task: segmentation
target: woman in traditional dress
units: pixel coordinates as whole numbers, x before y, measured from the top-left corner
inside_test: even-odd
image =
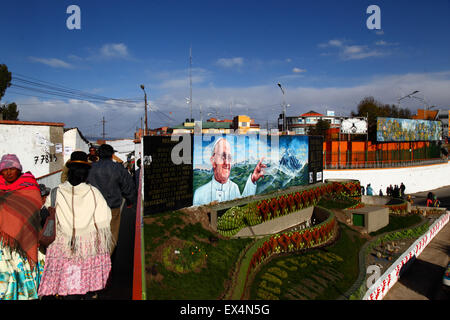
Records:
[[[42,273],[44,256],[38,251],[39,233],[41,229],[40,220],[40,209],[42,205],[40,190],[35,178],[30,172],[22,173],[22,165],[15,154],[5,154],[0,161],[0,300],[26,300],[38,298],[38,287]]]
[[[56,195],[56,237],[54,242],[47,247],[45,266],[39,290],[39,296],[58,296],[68,299],[79,299],[86,298],[105,288],[111,269],[110,251],[112,246],[112,239],[110,227],[111,211],[99,190],[85,182],[91,165],[87,158],[87,154],[81,151],[76,151],[71,154],[71,158],[66,165],[69,169],[67,181],[59,185]],[[50,205],[51,198],[47,198],[46,205]]]

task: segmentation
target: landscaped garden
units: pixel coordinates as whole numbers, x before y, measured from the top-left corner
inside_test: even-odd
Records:
[[[365,236],[344,221],[338,220],[336,214],[346,208],[361,206],[361,198],[357,191],[360,183],[350,182],[338,183],[334,182],[280,195],[269,195],[267,199],[257,199],[242,206],[234,206],[225,211],[225,218],[218,222],[218,231],[213,229],[205,212],[187,209],[144,217],[144,227],[147,299],[181,300],[236,299],[280,299],[321,300],[348,299],[353,293],[353,298],[360,298],[364,285],[355,286],[366,266],[361,264],[361,251],[367,258],[377,246],[392,241],[409,243],[404,239],[414,239],[425,232],[429,224],[416,214],[406,214],[401,207],[391,210],[389,226]],[[313,216],[318,220],[307,227],[293,228],[270,235],[242,238],[230,237],[243,228],[282,217],[309,206],[315,206]]]

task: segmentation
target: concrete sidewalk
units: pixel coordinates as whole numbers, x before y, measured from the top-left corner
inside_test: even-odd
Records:
[[[450,288],[444,288],[442,281],[443,275],[449,261],[450,249],[450,223],[448,223],[434,238],[390,290],[386,295],[383,300],[446,300],[450,301]]]
[[[134,250],[134,246],[136,214],[136,204],[131,208],[124,207],[121,214],[121,221],[119,233],[119,238],[115,252],[112,257],[111,285],[100,293],[99,294],[99,300],[132,300],[133,278]]]

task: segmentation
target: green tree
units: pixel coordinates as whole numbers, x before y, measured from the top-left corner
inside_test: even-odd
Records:
[[[0,64],[0,102],[8,87],[10,87],[12,78],[11,74],[8,70],[7,66],[4,64]],[[17,106],[15,102],[7,104],[0,105],[0,112],[3,116],[3,120],[18,120],[19,111],[17,110]]]
[[[17,106],[15,102],[9,104],[1,106],[0,109],[0,113],[4,114],[3,115],[3,120],[20,120],[18,119],[19,111],[17,110]]]
[[[311,127],[308,132],[309,135],[315,135],[322,136],[325,138],[327,132],[330,127],[330,123],[328,121],[321,119],[319,119],[314,127]]]
[[[11,72],[9,72],[7,66],[4,64],[0,64],[0,101],[4,95],[6,90],[11,84]]]
[[[368,117],[368,138],[372,141],[376,141],[377,121],[377,117],[381,117],[402,118],[408,119],[412,117],[411,111],[406,108],[400,108],[395,105],[384,104],[378,101],[371,96],[369,96],[361,100],[357,107],[357,112],[351,112],[351,116]]]

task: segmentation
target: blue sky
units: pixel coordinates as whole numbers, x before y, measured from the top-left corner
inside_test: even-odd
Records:
[[[416,96],[443,110],[450,108],[450,0],[420,1],[248,1],[80,1],[18,1],[2,2],[0,25],[2,32],[0,63],[5,63],[14,76],[52,86],[56,85],[103,97],[130,100],[126,103],[71,99],[19,87],[25,83],[16,79],[3,98],[2,103],[15,101],[19,106],[21,120],[62,121],[68,127],[78,126],[87,136],[102,134],[101,119],[105,117],[107,135],[113,137],[130,137],[144,115],[143,92],[138,86],[144,83],[150,102],[150,126],[177,125],[189,116],[190,110],[185,98],[189,96],[189,49],[192,45],[193,116],[199,120],[201,107],[203,120],[209,117],[230,118],[230,114],[249,114],[265,127],[267,122],[274,123],[281,110],[282,94],[276,84],[280,82],[285,90],[285,101],[289,104],[288,115],[298,115],[312,109],[324,113],[328,109],[347,116],[366,95],[385,103],[397,103],[397,99],[415,90],[420,91]],[[81,30],[69,30],[66,26],[67,6],[77,4],[81,11]],[[368,6],[373,4],[380,7],[381,30],[369,30],[366,25]],[[404,99],[401,106],[415,110],[423,105],[419,99]]]

